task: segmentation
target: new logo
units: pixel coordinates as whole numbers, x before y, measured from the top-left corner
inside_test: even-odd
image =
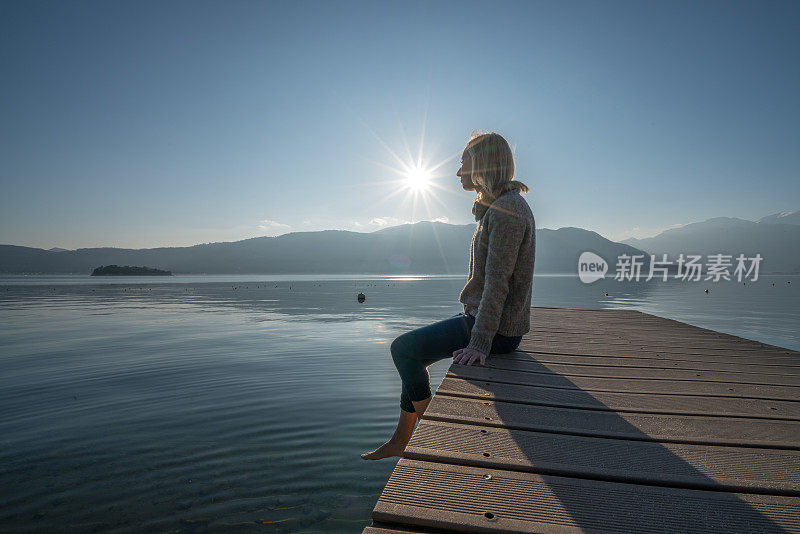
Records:
[[[608,264],[603,258],[596,254],[585,250],[580,256],[578,260],[578,274],[581,282],[588,284],[604,278],[608,268]]]

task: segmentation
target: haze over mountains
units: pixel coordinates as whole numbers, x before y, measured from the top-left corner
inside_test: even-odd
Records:
[[[700,254],[704,255],[721,253],[736,256],[743,254],[747,257],[753,257],[758,252],[762,257],[761,271],[767,273],[800,273],[800,210],[773,214],[762,218],[757,221],[750,221],[738,218],[718,217],[668,230],[650,238],[640,239],[630,238],[621,242],[656,255],[667,253],[669,259],[680,254]]]
[[[148,249],[88,248],[73,250],[47,249],[0,244],[0,273],[88,274],[101,265],[120,265],[143,266],[171,271],[175,274],[391,274],[466,274],[470,243],[476,224],[454,225],[438,222],[421,222],[387,228],[369,233],[332,230],[290,233],[275,237],[261,237],[232,242],[202,244],[188,247],[164,247]],[[606,259],[612,272],[617,258],[621,254],[645,254],[645,267],[650,263],[648,253],[658,254],[667,253],[670,260],[679,253],[704,255],[717,253],[754,255],[757,251],[763,258],[761,272],[785,272],[800,273],[800,217],[797,212],[766,216],[757,222],[733,218],[717,218],[669,230],[648,239],[628,239],[621,243],[611,241],[592,231],[571,227],[537,230],[536,274],[576,273],[578,256],[585,251],[591,251]]]
[[[370,233],[331,230],[290,233],[275,237],[261,237],[232,242],[204,244],[187,247],[170,247],[146,249],[88,248],[71,251],[55,251],[0,244],[0,273],[89,274],[96,267],[110,264],[140,266],[169,270],[176,274],[288,274],[363,273],[386,274],[420,273],[441,274],[467,274],[470,244],[476,224],[454,225],[438,222],[421,222],[387,228]],[[537,229],[536,273],[576,273],[578,255],[585,250],[591,250],[609,259],[621,254],[643,254],[631,246],[610,241],[596,233],[577,228],[562,228],[557,230]]]

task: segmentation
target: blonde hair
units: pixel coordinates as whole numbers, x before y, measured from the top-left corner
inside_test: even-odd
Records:
[[[530,188],[522,182],[514,180],[515,166],[513,154],[508,142],[498,133],[473,131],[465,148],[472,161],[472,179],[474,184],[478,186],[478,201],[485,204],[492,202],[506,191],[516,190],[526,194]]]

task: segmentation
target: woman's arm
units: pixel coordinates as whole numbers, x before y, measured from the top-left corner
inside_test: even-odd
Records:
[[[496,334],[509,288],[509,281],[514,269],[521,244],[525,235],[527,224],[517,213],[494,210],[489,210],[487,224],[489,234],[484,286],[468,348],[476,349],[486,355],[490,353],[493,338]]]

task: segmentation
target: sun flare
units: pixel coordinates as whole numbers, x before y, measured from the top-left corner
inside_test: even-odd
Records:
[[[408,168],[407,173],[406,184],[409,189],[415,192],[425,192],[430,185],[431,175],[430,171],[420,166],[413,166]]]
[[[377,201],[376,205],[391,202],[397,214],[395,218],[414,221],[427,220],[433,221],[442,219],[442,210],[448,207],[438,194],[455,195],[453,184],[458,184],[453,175],[453,183],[448,183],[443,180],[446,174],[442,168],[462,154],[460,150],[444,157],[440,160],[425,156],[425,143],[426,121],[424,117],[418,149],[413,152],[401,131],[404,150],[397,150],[389,145],[373,130],[364,124],[367,129],[391,156],[391,163],[377,161],[373,162],[393,174],[396,178],[385,180],[386,194]],[[419,208],[423,209],[424,213],[420,213]]]

